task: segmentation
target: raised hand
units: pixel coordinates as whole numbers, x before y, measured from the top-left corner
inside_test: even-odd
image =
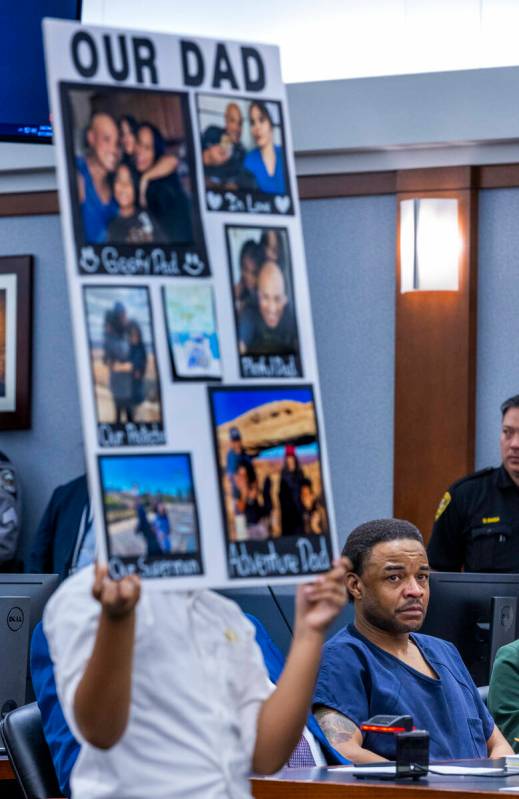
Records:
[[[344,556],[335,561],[332,569],[327,573],[318,577],[310,584],[299,586],[296,597],[296,632],[302,632],[309,631],[323,633],[347,603],[347,595],[345,583],[346,572],[352,569],[350,561]]]
[[[122,618],[129,615],[134,609],[140,597],[140,590],[141,586],[140,579],[137,575],[126,576],[119,581],[115,581],[109,577],[107,566],[95,565],[95,578],[92,593],[95,599],[99,601],[106,615],[113,619]]]

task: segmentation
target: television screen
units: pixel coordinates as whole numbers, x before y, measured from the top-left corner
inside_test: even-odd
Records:
[[[53,142],[46,83],[42,31],[42,18],[50,17],[76,20],[80,18],[81,0],[22,0],[18,2],[0,2],[0,141],[31,142]]]

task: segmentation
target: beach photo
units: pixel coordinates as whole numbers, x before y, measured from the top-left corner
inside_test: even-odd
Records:
[[[200,542],[194,489],[190,458],[186,452],[144,455],[102,456],[98,459],[102,491],[104,515],[109,559],[120,559],[122,563],[141,562],[141,571],[147,562],[183,558],[192,574],[200,570]],[[166,568],[164,573],[171,575]]]
[[[222,376],[222,369],[213,286],[204,283],[191,282],[184,284],[175,283],[162,288],[162,292],[173,377],[177,380],[220,380]]]

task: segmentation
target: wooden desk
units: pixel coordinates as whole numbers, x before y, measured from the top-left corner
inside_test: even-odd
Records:
[[[507,794],[499,793],[499,788],[516,786],[519,796],[519,776],[490,779],[486,777],[451,777],[430,775],[415,782],[404,780],[397,782],[368,779],[359,780],[351,775],[332,769],[316,768],[286,770],[271,778],[258,778],[252,780],[252,791],[255,799],[441,799],[440,792],[449,792],[449,799],[474,799],[478,793],[482,799],[503,799]]]
[[[6,755],[0,755],[0,781],[5,780],[14,780],[15,776],[9,761]]]

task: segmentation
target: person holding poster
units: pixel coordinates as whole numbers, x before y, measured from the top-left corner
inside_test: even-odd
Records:
[[[345,576],[347,561],[340,559],[327,574],[297,590],[295,634],[283,674],[273,690],[251,624],[234,603],[210,591],[174,592],[167,586],[152,591],[133,574],[117,582],[109,579],[106,567],[87,567],[63,583],[45,608],[43,625],[54,667],[58,695],[67,723],[82,748],[71,774],[72,799],[137,799],[148,798],[250,799],[249,773],[273,773],[287,761],[303,732],[326,629],[346,603]]]

